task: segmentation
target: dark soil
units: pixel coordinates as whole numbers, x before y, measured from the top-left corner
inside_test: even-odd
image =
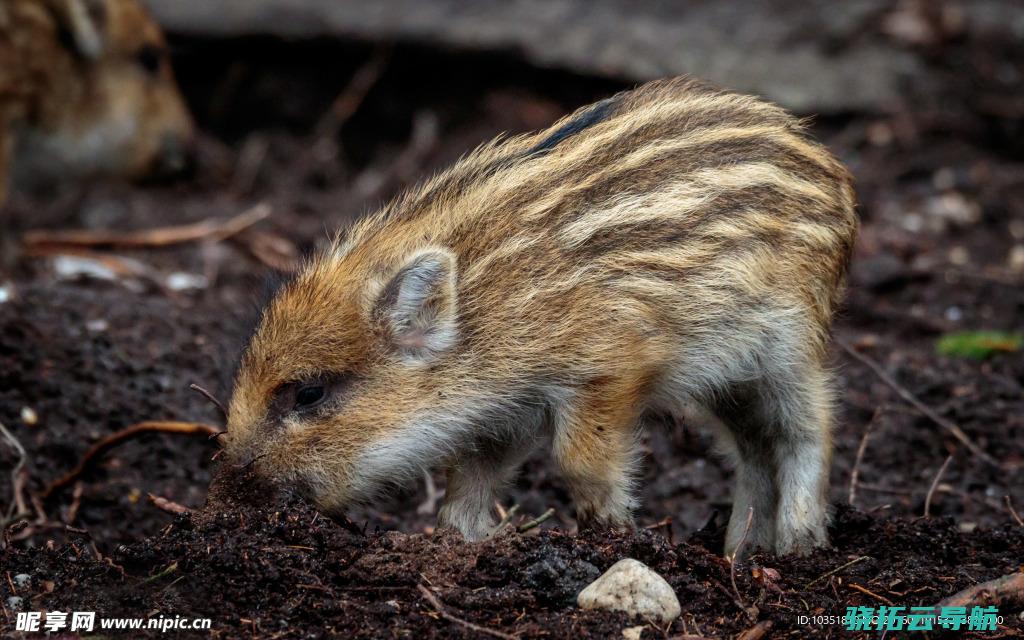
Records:
[[[478,637],[459,623],[441,619],[417,589],[420,584],[434,591],[447,611],[467,622],[528,637],[615,637],[631,623],[625,615],[575,609],[575,594],[623,556],[639,559],[665,576],[683,603],[684,615],[668,629],[651,628],[655,638],[663,633],[717,636],[739,632],[752,625],[749,616],[772,621],[779,637],[800,629],[797,615],[841,611],[854,602],[873,603],[848,586],[854,583],[911,605],[933,604],[946,594],[1017,569],[1012,560],[1024,554],[1024,529],[1007,524],[966,536],[951,519],[889,520],[842,507],[831,532],[834,547],[802,559],[753,556],[736,571],[741,601],[731,590],[730,564],[704,545],[719,542],[713,532],[673,545],[664,535],[644,529],[632,534],[571,534],[553,529],[529,536],[512,532],[483,543],[467,544],[455,533],[364,532],[350,523],[334,523],[302,503],[274,502],[271,491],[244,477],[222,477],[201,516],[177,518],[158,535],[116,549],[107,562],[95,560],[85,536],[57,549],[8,553],[8,571],[35,575],[32,603],[56,610],[95,610],[139,613],[157,611],[183,616],[213,618],[219,636],[295,637],[380,636]],[[820,576],[851,562],[847,568],[824,580]],[[230,495],[240,483],[244,496]]]
[[[840,410],[831,486],[836,511],[830,546],[806,558],[754,557],[736,567],[737,596],[720,549],[731,476],[700,431],[654,425],[648,432],[639,530],[631,534],[576,533],[566,489],[541,455],[529,462],[504,506],[520,505],[516,525],[554,507],[556,514],[537,529],[473,545],[432,529],[435,511],[421,486],[337,522],[211,462],[216,441],[173,435],[146,436],[114,449],[71,486],[8,527],[0,568],[0,633],[14,627],[10,596],[23,597],[25,610],[97,611],[98,615],[210,617],[215,637],[477,637],[479,633],[439,615],[417,588],[431,588],[452,617],[523,637],[616,637],[634,623],[619,614],[580,611],[573,603],[578,590],[621,557],[636,557],[664,575],[679,596],[684,614],[667,629],[647,629],[644,638],[685,634],[727,638],[765,619],[774,623],[769,636],[849,637],[840,625],[799,625],[799,615],[841,615],[852,605],[930,605],[966,587],[1019,570],[1024,557],[1024,528],[1014,521],[1003,496],[1024,510],[1024,358],[1019,351],[976,361],[938,356],[935,340],[951,330],[1024,330],[1024,245],[1024,144],[1014,118],[985,112],[974,102],[997,89],[1024,97],[1020,84],[996,87],[988,43],[961,42],[935,73],[948,75],[950,103],[872,116],[857,114],[816,123],[814,131],[846,161],[858,178],[863,229],[836,337],[869,357],[936,413],[956,423],[1000,464],[988,464],[903,400],[865,365],[836,348]],[[311,250],[332,229],[498,132],[539,128],[571,108],[619,88],[611,81],[535,70],[504,56],[482,59],[400,47],[392,52],[385,72],[336,140],[316,139],[313,124],[370,52],[365,47],[256,41],[183,43],[176,60],[194,110],[207,133],[195,179],[170,186],[99,185],[45,196],[17,195],[5,210],[0,264],[0,421],[26,449],[28,492],[35,494],[76,464],[87,448],[103,436],[142,420],[171,419],[219,423],[216,409],[186,387],[195,381],[226,398],[238,351],[256,313],[267,269],[248,248],[267,237],[299,252]],[[146,228],[235,215],[261,200],[273,205],[272,217],[229,242],[103,253],[132,261],[135,275],[103,278],[62,276],[54,256],[27,255],[17,241],[24,229]],[[1003,608],[1002,638],[1021,635],[1021,603]],[[192,516],[172,516],[150,504],[148,492],[198,510]],[[196,290],[174,290],[166,278],[178,272],[206,277]],[[852,507],[850,474],[870,424]],[[929,518],[923,517],[927,493],[946,457],[953,456],[932,495]],[[0,506],[6,509],[12,489],[9,473],[1,473]],[[18,456],[0,444],[0,469],[12,467]],[[22,573],[32,577],[20,588],[6,578]]]

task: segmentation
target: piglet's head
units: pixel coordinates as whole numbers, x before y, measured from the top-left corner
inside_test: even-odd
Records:
[[[231,459],[312,498],[322,509],[337,511],[354,501],[370,499],[391,483],[400,483],[419,472],[441,445],[438,435],[439,399],[459,381],[445,378],[445,364],[456,355],[459,343],[456,259],[444,248],[427,248],[385,265],[358,251],[339,258],[329,255],[312,263],[274,297],[266,309],[241,361],[231,402],[226,448]]]

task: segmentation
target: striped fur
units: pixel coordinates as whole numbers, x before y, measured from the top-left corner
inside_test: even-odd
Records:
[[[242,361],[231,406],[228,448],[238,461],[257,458],[257,468],[308,493],[324,508],[337,509],[418,477],[429,466],[448,468],[450,489],[439,519],[475,539],[488,534],[494,498],[530,449],[547,442],[572,491],[581,524],[630,525],[638,427],[649,411],[702,418],[718,431],[721,447],[737,464],[738,483],[726,551],[735,549],[750,507],[755,511],[750,544],[782,552],[804,551],[825,542],[827,472],[830,458],[831,394],[825,363],[830,320],[839,298],[857,227],[849,174],[824,148],[807,138],[799,122],[775,106],[683,78],[647,84],[571,114],[545,131],[491,142],[362,221],[305,268],[269,305]],[[325,388],[324,399],[314,407],[296,407],[296,387]]]

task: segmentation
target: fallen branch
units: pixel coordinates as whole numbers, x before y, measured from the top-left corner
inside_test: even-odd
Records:
[[[420,583],[417,588],[433,609],[442,617],[450,622],[464,627],[478,633],[508,640],[517,640],[517,636],[484,627],[462,619],[448,613],[444,606],[436,596],[430,592],[428,588]]]
[[[936,474],[931,484],[925,500],[924,511],[924,517],[930,517],[930,510],[932,499],[942,477],[953,458],[953,454],[949,454]]]
[[[866,355],[859,352],[843,340],[836,339],[837,344],[852,357],[869,368],[883,382],[892,389],[905,401],[934,423],[948,432],[974,454],[991,465],[999,468],[1001,464],[983,450],[958,426],[949,420],[939,415],[888,374],[878,362]]]
[[[77,247],[81,248],[98,247],[145,248],[170,246],[203,240],[220,241],[235,235],[269,216],[272,210],[268,204],[261,203],[236,216],[226,220],[210,219],[190,224],[124,232],[97,230],[62,230],[56,231],[38,230],[26,232],[22,239],[23,245],[30,252],[57,247]]]
[[[189,508],[161,496],[155,495],[151,493],[147,493],[148,498],[154,506],[161,510],[174,515],[182,515],[192,513]]]
[[[92,462],[108,450],[121,444],[126,441],[147,433],[171,433],[187,435],[204,435],[209,437],[220,431],[215,427],[200,423],[165,421],[146,421],[128,427],[105,437],[90,447],[76,466],[66,474],[52,483],[42,493],[40,497],[44,500],[71,484],[86,471]]]
[[[1015,608],[1024,603],[1024,571],[1022,571],[970,587],[941,601],[935,607],[938,611],[945,607],[1002,606],[1015,610]]]

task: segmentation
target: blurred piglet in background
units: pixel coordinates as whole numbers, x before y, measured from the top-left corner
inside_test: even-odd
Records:
[[[191,165],[194,141],[194,125],[174,79],[162,31],[136,0],[3,0],[0,4],[0,204],[5,200],[10,186],[37,188],[68,179],[103,176],[133,179],[175,176]]]

